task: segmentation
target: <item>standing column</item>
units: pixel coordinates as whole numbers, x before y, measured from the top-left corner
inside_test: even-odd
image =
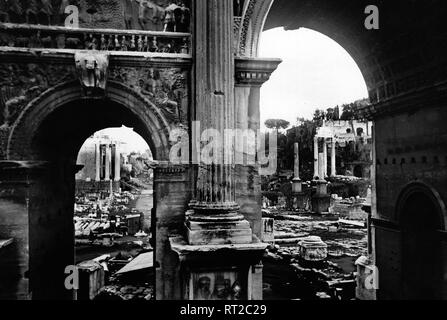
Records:
[[[299,164],[300,166],[299,157],[299,144],[298,142],[294,144],[294,178],[299,178]]]
[[[324,153],[322,152],[323,153],[319,153],[318,164],[319,162],[318,170],[318,174],[319,180],[324,180]]]
[[[114,180],[116,181],[120,181],[120,169],[121,161],[120,154],[118,146],[118,142],[116,142],[115,145],[115,161],[114,176]]]
[[[95,145],[95,180],[96,182],[100,181],[100,159],[101,161],[100,145],[98,141]]]
[[[319,176],[319,151],[318,138],[316,135],[314,138],[314,178],[318,176]]]
[[[328,160],[327,143],[326,138],[324,138],[323,141],[323,175],[321,178],[323,179],[327,177],[328,176],[327,172],[328,164],[327,158]]]
[[[105,164],[105,175],[104,180],[106,181],[110,181],[111,163],[111,149],[109,144],[107,144],[105,150],[106,155]]]
[[[301,193],[302,191],[302,186],[301,181],[299,175],[299,143],[295,143],[294,146],[294,178],[292,182],[292,191],[295,193]]]
[[[331,176],[334,177],[335,177],[337,173],[336,172],[336,144],[335,137],[332,138],[331,151]]]
[[[190,245],[222,244],[235,243],[252,243],[252,231],[249,224],[239,212],[239,207],[235,200],[235,192],[233,176],[234,156],[233,150],[234,142],[234,137],[225,134],[225,129],[233,129],[235,124],[234,91],[235,85],[234,74],[235,66],[233,48],[233,0],[209,0],[196,2],[196,37],[195,60],[202,62],[195,65],[196,87],[194,102],[195,108],[196,120],[200,122],[201,134],[206,130],[213,136],[208,135],[205,144],[212,142],[213,151],[211,159],[201,159],[198,170],[195,198],[190,205],[193,212],[186,221],[188,241]]]

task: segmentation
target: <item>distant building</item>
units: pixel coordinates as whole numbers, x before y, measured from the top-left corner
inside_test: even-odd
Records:
[[[338,167],[342,169],[342,173],[346,175],[352,175],[361,178],[370,178],[370,174],[372,162],[371,151],[372,153],[372,122],[365,122],[354,120],[345,121],[341,120],[325,121],[321,127],[317,128],[316,141],[323,140],[325,149],[330,141],[331,149],[331,159],[334,155],[331,165],[331,175],[335,176],[337,171],[335,157],[336,153],[335,148],[339,147],[344,148],[344,154],[338,156],[342,159]],[[323,162],[322,175],[327,176],[327,157]],[[315,175],[318,175],[318,159],[316,159],[315,171]],[[326,158],[329,153],[323,149]]]
[[[354,120],[336,120],[332,121],[325,121],[322,126],[317,129],[317,136],[320,138],[335,138],[336,142],[340,147],[344,147],[351,142],[363,141],[367,143],[371,142],[372,136],[372,122],[365,122]]]
[[[125,158],[120,149],[121,142],[112,140],[109,136],[103,135],[94,135],[85,142],[78,154],[77,165],[83,165],[83,167],[76,175],[76,184],[77,192],[98,192],[111,190],[115,192],[119,190],[120,186],[121,172],[121,166]]]

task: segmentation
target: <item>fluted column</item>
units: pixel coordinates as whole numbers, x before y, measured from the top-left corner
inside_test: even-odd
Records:
[[[196,109],[196,119],[200,121],[201,133],[208,129],[213,129],[220,134],[222,144],[214,145],[213,164],[207,164],[202,158],[199,168],[195,208],[204,206],[207,210],[212,206],[216,208],[227,208],[231,207],[236,211],[236,207],[232,171],[234,159],[233,148],[223,147],[231,142],[224,134],[224,130],[233,128],[235,119],[234,102],[234,70],[233,41],[233,23],[232,19],[233,9],[233,0],[208,0],[206,1],[196,1],[197,11],[196,38],[196,73],[197,81],[195,101]],[[223,164],[225,158],[227,165]]]
[[[192,212],[188,215],[186,223],[188,243],[194,245],[240,243],[250,243],[252,239],[252,231],[249,223],[239,212],[239,206],[235,200],[235,186],[233,178],[234,162],[234,136],[225,134],[225,129],[233,129],[235,125],[234,93],[235,87],[235,66],[233,46],[233,0],[209,0],[205,1],[195,1],[196,22],[195,39],[195,71],[196,83],[194,100],[196,120],[200,123],[200,132],[203,138],[202,143],[212,153],[202,152],[207,158],[200,157],[195,194],[195,198],[190,205]],[[202,134],[208,131],[208,135]]]
[[[249,221],[254,234],[260,238],[262,234],[262,215],[261,211],[262,205],[260,165],[256,160],[257,146],[258,142],[256,136],[260,129],[260,95],[261,87],[265,82],[269,80],[270,76],[282,61],[279,59],[247,59],[238,57],[235,62],[236,78],[235,89],[235,118],[236,129],[239,129],[235,135],[236,141],[236,152],[234,180],[236,191],[236,201],[240,206],[240,213]]]

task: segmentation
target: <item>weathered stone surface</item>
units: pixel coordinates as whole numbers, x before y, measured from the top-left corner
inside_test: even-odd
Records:
[[[320,237],[310,236],[300,241],[299,246],[300,257],[306,261],[321,261],[327,259],[327,245],[322,241]]]
[[[3,122],[0,126],[3,125],[7,126],[12,125],[26,105],[46,90],[57,85],[67,81],[77,80],[77,76],[74,65],[47,64],[31,63],[0,63],[0,113],[4,115]]]
[[[138,68],[122,67],[111,70],[110,78],[124,83],[135,89],[146,97],[149,101],[153,102],[173,125],[183,125],[185,128],[189,126],[188,118],[189,114],[188,99],[189,92],[188,77],[188,71],[178,68]]]

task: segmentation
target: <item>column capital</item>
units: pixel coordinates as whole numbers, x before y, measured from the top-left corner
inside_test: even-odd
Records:
[[[235,70],[236,84],[238,85],[261,86],[270,79],[271,74],[276,70],[282,61],[281,59],[269,59],[236,57],[235,62]]]

